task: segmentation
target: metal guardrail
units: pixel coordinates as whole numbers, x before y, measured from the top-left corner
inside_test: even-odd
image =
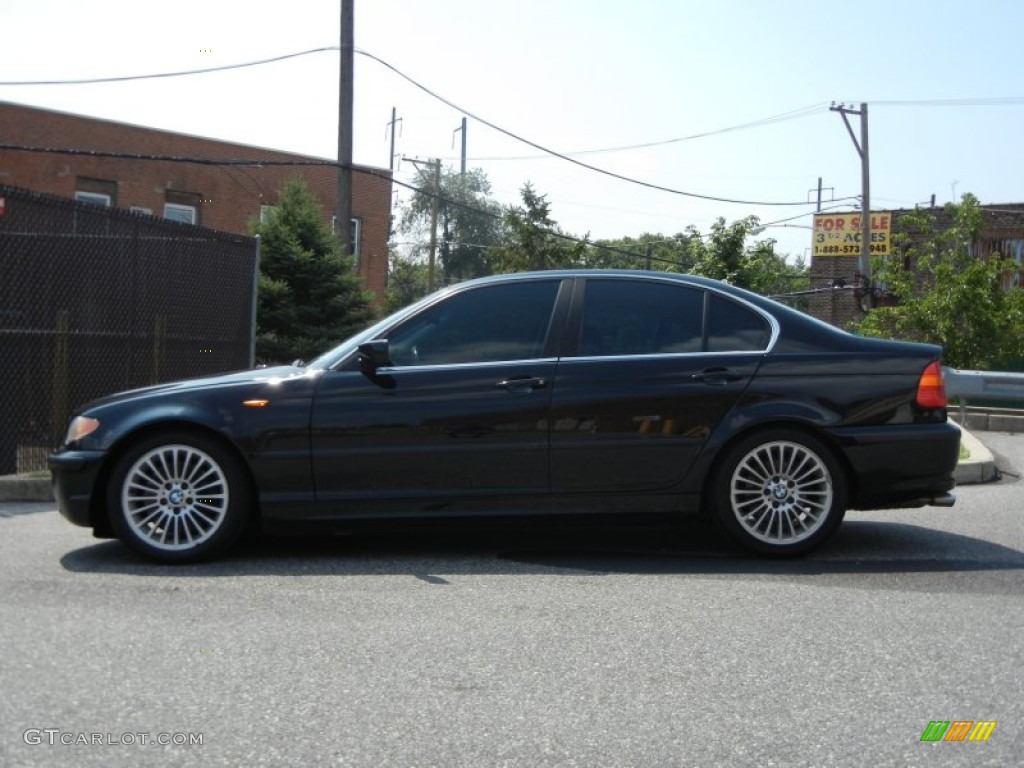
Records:
[[[959,401],[961,423],[965,423],[967,403],[969,399],[980,397],[994,399],[1024,402],[1024,373],[964,370],[943,367],[943,377],[947,395],[957,397]]]

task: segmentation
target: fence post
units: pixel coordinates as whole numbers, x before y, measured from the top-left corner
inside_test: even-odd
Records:
[[[160,372],[165,350],[166,327],[167,323],[166,317],[162,315],[157,315],[154,322],[154,333],[152,351],[153,351],[152,368],[152,384],[160,383]]]
[[[251,322],[250,329],[250,344],[249,367],[254,368],[256,364],[255,359],[257,324],[258,282],[260,271],[260,259],[261,237],[258,233],[255,237],[256,242],[255,247],[252,289]]]
[[[47,436],[48,448],[55,447],[58,441],[56,436],[61,434],[70,411],[69,398],[69,353],[70,311],[61,309],[56,316],[56,326],[54,338],[54,351],[52,375],[51,406],[50,423]]]

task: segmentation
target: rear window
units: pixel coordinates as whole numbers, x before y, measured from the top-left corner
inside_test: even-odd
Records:
[[[707,352],[760,351],[766,349],[770,338],[770,326],[763,316],[751,309],[714,293],[710,293],[710,300],[707,343]]]

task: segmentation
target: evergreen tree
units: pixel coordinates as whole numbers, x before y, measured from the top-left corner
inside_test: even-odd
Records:
[[[505,232],[504,244],[489,249],[489,257],[496,272],[509,273],[513,272],[565,268],[580,266],[586,249],[586,239],[580,240],[565,237],[550,215],[550,204],[545,196],[537,193],[528,182],[521,190],[524,207],[508,207],[502,219]]]
[[[254,233],[261,235],[259,289],[258,293],[256,355],[259,362],[286,362],[295,359],[310,359],[364,326],[372,317],[370,298],[338,238],[322,223],[320,203],[302,180],[297,178],[288,182],[279,192],[278,203],[266,221],[253,224]]]

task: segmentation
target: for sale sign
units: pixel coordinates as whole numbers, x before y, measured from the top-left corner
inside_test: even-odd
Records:
[[[861,213],[849,213],[845,214],[814,214],[813,256],[858,256],[861,252]],[[889,255],[891,238],[891,215],[887,212],[872,212],[870,216],[870,255]]]

